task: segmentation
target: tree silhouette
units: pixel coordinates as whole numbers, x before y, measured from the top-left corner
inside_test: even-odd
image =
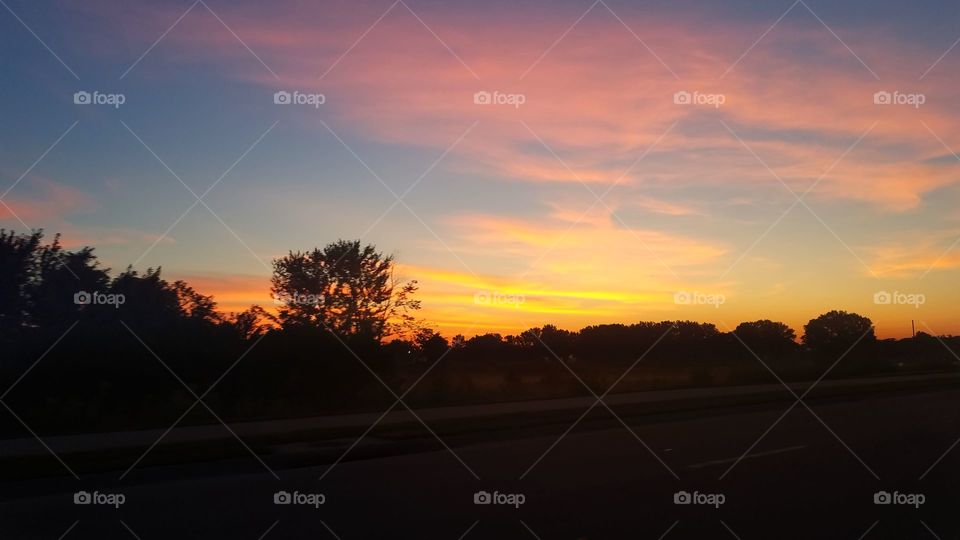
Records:
[[[424,328],[416,332],[414,339],[414,343],[422,359],[432,362],[437,360],[445,355],[450,347],[448,341],[439,334],[431,329]]]
[[[417,290],[416,281],[400,282],[396,279],[394,257],[380,254],[373,245],[361,246],[360,241],[339,240],[323,248],[307,252],[291,252],[286,256],[274,261],[271,292],[280,304],[278,319],[283,327],[303,325],[320,326],[341,335],[367,338],[377,341],[413,325],[415,320],[411,312],[420,308],[420,302],[411,298]]]
[[[43,232],[36,232],[30,235],[18,235],[11,231],[0,230],[0,331],[6,334],[23,324],[29,313],[29,287],[34,284],[38,275],[39,250]]]
[[[177,296],[179,307],[182,313],[187,317],[194,320],[203,321],[214,323],[222,321],[224,317],[216,310],[216,304],[212,296],[204,295],[199,293],[182,280],[179,280],[173,283],[172,288]]]
[[[792,352],[797,348],[795,331],[783,323],[765,319],[756,321],[740,323],[733,332],[753,351],[763,358],[779,357]]]
[[[241,337],[247,340],[258,337],[270,329],[270,322],[275,322],[275,318],[259,305],[254,305],[242,312],[230,314],[225,318],[228,322],[237,332]]]
[[[858,343],[865,346],[872,344],[876,341],[872,323],[870,319],[857,314],[834,310],[809,321],[804,327],[803,343],[814,352],[820,353],[831,356],[836,356],[846,352]]]
[[[592,388],[605,389],[621,377],[617,391],[627,391],[766,382],[769,375],[761,364],[790,360],[779,373],[786,380],[805,380],[825,374],[818,362],[835,360],[860,339],[854,355],[827,373],[832,377],[960,368],[954,355],[960,348],[960,337],[920,334],[912,338],[876,341],[869,318],[834,310],[808,322],[800,348],[792,328],[770,319],[741,323],[731,335],[706,322],[668,321],[594,325],[571,331],[547,324],[513,335],[444,336],[414,324],[416,282],[397,283],[393,258],[357,241],[340,241],[310,252],[290,254],[276,261],[271,290],[282,303],[276,316],[256,305],[238,314],[221,315],[214,300],[182,281],[166,282],[159,268],[139,272],[130,267],[117,275],[100,266],[92,248],[63,250],[58,235],[45,242],[42,231],[21,234],[0,231],[0,387],[17,387],[4,398],[38,434],[164,426],[193,400],[170,378],[169,369],[199,393],[212,389],[205,401],[229,419],[284,417],[382,409],[393,401],[366,368],[395,388],[429,375],[409,397],[412,403],[434,406],[502,400],[543,399],[585,394],[581,379]],[[23,436],[22,425],[0,416],[0,436]],[[183,423],[208,422],[208,416],[190,414]],[[765,359],[759,364],[737,338]],[[125,300],[115,303],[97,301],[111,295]],[[351,355],[361,355],[366,366],[359,365]],[[348,352],[338,338],[350,340]]]
[[[37,330],[41,331],[56,328],[78,317],[81,308],[74,301],[74,294],[80,291],[103,290],[109,283],[108,269],[100,269],[92,248],[85,248],[70,253],[61,248],[59,234],[49,243],[43,243],[44,234],[41,229],[24,235],[0,229],[0,338]]]

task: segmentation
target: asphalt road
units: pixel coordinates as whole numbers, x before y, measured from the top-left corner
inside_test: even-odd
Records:
[[[337,465],[275,470],[278,479],[254,458],[223,463],[136,469],[120,482],[116,473],[7,483],[0,490],[0,538],[25,539],[174,539],[189,538],[268,539],[298,538],[533,539],[689,538],[752,539],[959,538],[960,445],[948,452],[960,436],[960,388],[811,402],[788,409],[790,403],[626,420],[626,428],[601,406],[593,409],[580,427],[563,436],[569,426],[557,425],[518,437],[491,436],[430,451],[370,459],[344,460]],[[126,499],[120,507],[74,504],[74,491],[122,494]],[[274,493],[282,490],[307,503],[324,496],[324,504],[274,504]],[[510,504],[474,504],[475,492],[482,490]],[[677,491],[684,491],[706,504],[674,504]],[[886,491],[903,504],[874,504],[877,491]]]

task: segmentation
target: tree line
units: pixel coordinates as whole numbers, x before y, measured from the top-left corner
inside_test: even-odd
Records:
[[[584,383],[600,394],[618,380],[617,391],[772,382],[771,369],[783,380],[814,380],[829,370],[829,377],[956,369],[960,338],[920,333],[914,338],[877,340],[870,319],[854,313],[833,310],[809,321],[800,337],[784,323],[767,320],[744,322],[728,333],[707,322],[672,321],[593,325],[574,332],[547,325],[511,335],[442,336],[418,318],[417,282],[397,279],[394,258],[358,241],[341,240],[311,251],[292,252],[272,262],[271,292],[279,304],[274,313],[256,305],[240,313],[221,313],[212,297],[196,291],[187,282],[165,280],[160,269],[114,271],[101,266],[92,248],[64,250],[58,235],[47,242],[42,231],[20,234],[0,229],[0,380],[5,402],[32,428],[41,434],[167,426],[200,397],[226,420],[259,419],[382,409],[394,401],[381,380],[398,393],[416,382],[406,401],[419,406],[562,397],[585,394]],[[23,436],[23,426],[9,416],[0,421],[0,436]],[[182,423],[206,423],[212,419],[197,406]]]

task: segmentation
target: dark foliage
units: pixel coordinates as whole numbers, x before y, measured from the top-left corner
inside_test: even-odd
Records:
[[[416,383],[405,401],[416,406],[562,397],[609,390],[630,391],[698,386],[776,382],[769,369],[785,380],[815,380],[843,356],[830,375],[844,375],[956,369],[960,339],[920,334],[911,339],[877,341],[869,318],[834,310],[808,322],[800,345],[792,328],[770,320],[741,323],[731,334],[706,323],[675,321],[596,325],[573,332],[548,325],[510,336],[491,334],[448,339],[413,322],[415,282],[400,283],[393,278],[393,259],[357,242],[338,241],[321,250],[291,254],[276,261],[271,290],[285,302],[276,316],[257,306],[238,314],[222,315],[213,299],[192,289],[186,282],[166,282],[159,268],[140,272],[129,268],[115,276],[99,265],[92,248],[65,251],[56,237],[46,244],[41,231],[23,235],[0,230],[0,379],[5,403],[38,433],[55,433],[170,426],[200,397],[225,420],[274,418],[387,408],[395,399],[384,383],[399,394]],[[9,416],[0,421],[0,436],[25,436],[23,425]],[[180,424],[214,422],[205,407],[195,406]]]

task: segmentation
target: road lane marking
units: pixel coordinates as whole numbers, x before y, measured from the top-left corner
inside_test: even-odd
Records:
[[[762,457],[784,453],[803,449],[808,447],[804,445],[799,446],[795,446],[745,455],[743,459]],[[690,469],[695,469],[734,462],[741,458],[735,457],[734,458],[718,459],[690,465],[687,467]]]

